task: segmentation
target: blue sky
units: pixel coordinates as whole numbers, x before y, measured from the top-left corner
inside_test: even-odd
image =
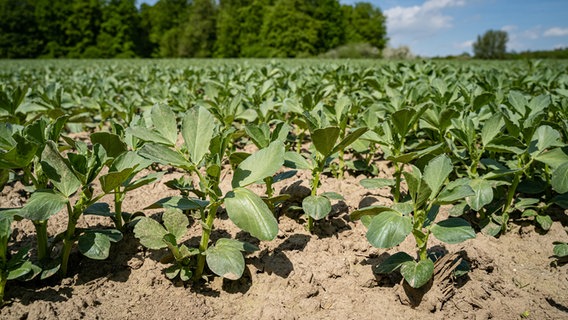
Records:
[[[477,36],[490,29],[507,31],[509,35],[507,51],[548,50],[563,47],[568,47],[568,0],[404,0],[369,0],[376,6],[380,8],[387,17],[387,31],[391,46],[408,45],[413,53],[423,56],[441,56],[466,52],[472,53],[472,45]],[[340,0],[341,3],[350,4],[357,2],[357,0]],[[153,3],[157,0],[147,0],[142,2]]]

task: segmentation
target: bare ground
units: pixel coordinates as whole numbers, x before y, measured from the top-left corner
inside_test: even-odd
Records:
[[[75,253],[72,258],[71,275],[64,279],[53,279],[46,282],[8,282],[6,296],[7,304],[0,311],[1,319],[332,319],[521,319],[568,319],[568,266],[556,263],[552,255],[552,241],[567,241],[567,235],[560,221],[555,221],[550,231],[542,233],[529,223],[513,223],[509,232],[497,239],[478,234],[477,238],[458,245],[447,245],[431,240],[433,250],[457,254],[470,263],[472,270],[467,276],[457,279],[439,277],[428,290],[408,292],[402,284],[400,275],[375,275],[372,270],[377,264],[398,251],[414,254],[414,242],[410,237],[398,247],[388,250],[373,248],[365,238],[366,228],[359,222],[350,222],[349,211],[374,203],[390,204],[388,190],[366,190],[357,183],[362,178],[348,175],[343,181],[324,176],[321,192],[334,191],[345,195],[345,201],[334,202],[332,216],[317,223],[313,235],[305,231],[303,218],[299,213],[286,210],[287,206],[300,203],[302,196],[309,194],[307,173],[301,171],[295,177],[275,184],[276,191],[290,193],[294,196],[280,211],[280,230],[276,240],[269,242],[259,242],[237,229],[222,211],[215,223],[213,238],[228,235],[257,244],[261,250],[247,256],[245,274],[240,280],[232,281],[213,276],[208,283],[193,286],[168,280],[162,271],[165,266],[158,261],[166,252],[145,250],[130,233],[111,249],[111,257],[104,261],[91,261]],[[136,190],[127,196],[124,209],[131,212],[140,210],[162,197],[176,194],[161,183]],[[1,207],[16,207],[24,204],[25,195],[20,184],[5,188],[0,195]],[[14,224],[14,240],[34,244],[33,226],[29,222],[23,221]],[[65,229],[66,218],[63,212],[50,219],[49,231],[52,235]],[[187,242],[198,243],[199,224],[191,227]],[[88,217],[80,223],[110,225],[108,220]],[[162,182],[180,174],[174,172],[163,177]],[[160,210],[152,210],[145,213],[159,217]],[[254,191],[265,192],[259,185]]]

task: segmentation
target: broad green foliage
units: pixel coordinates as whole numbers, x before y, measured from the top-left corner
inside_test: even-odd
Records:
[[[431,236],[449,246],[471,239],[479,232],[495,236],[508,231],[512,223],[534,223],[542,232],[551,229],[556,221],[554,213],[568,208],[568,81],[565,62],[441,63],[431,61],[414,63],[266,61],[146,61],[94,62],[87,67],[78,61],[0,62],[0,187],[21,183],[30,195],[22,208],[2,210],[2,224],[4,257],[2,279],[44,279],[60,271],[63,277],[69,270],[68,259],[74,248],[86,258],[101,260],[107,258],[125,233],[133,231],[143,246],[153,250],[169,250],[171,265],[164,269],[166,277],[196,282],[213,274],[233,280],[244,275],[246,254],[258,248],[213,232],[217,219],[226,215],[241,231],[237,237],[249,235],[265,242],[278,236],[278,221],[286,209],[304,211],[309,231],[318,233],[315,224],[331,215],[333,202],[344,200],[338,192],[322,192],[322,180],[355,177],[367,189],[390,188],[392,200],[349,212],[352,221],[361,219],[369,244],[382,250],[392,248],[413,237],[419,257],[398,251],[376,267],[378,273],[400,272],[411,287],[422,287],[430,281],[436,262],[427,245]],[[200,35],[197,29],[179,28],[188,8],[160,1],[153,7],[143,6],[142,12],[152,20],[152,51],[158,55],[169,55],[180,48],[220,54],[268,55],[261,39],[263,20],[273,10],[257,16],[269,2],[257,0],[242,5],[221,1],[219,7],[227,21],[230,17],[242,22],[241,30],[229,30],[226,24],[217,27],[236,43],[220,47],[196,47],[190,42],[165,48],[184,34]],[[286,20],[311,23],[305,37],[293,42],[302,50],[312,53],[308,38],[333,35],[342,41],[334,26],[322,22],[333,1],[323,2],[320,7],[289,8],[274,26]],[[164,183],[178,194],[152,199],[140,211],[123,212],[122,207],[131,191],[172,175]],[[29,262],[26,248],[13,254],[9,228],[21,218],[30,220],[36,228],[37,249]],[[300,200],[286,193],[300,170],[310,171],[310,194]],[[69,30],[68,26],[45,20],[47,12],[63,4],[37,1],[42,30]],[[48,222],[57,214],[67,215],[68,228],[59,234],[48,234]],[[110,228],[77,225],[83,215],[96,215],[108,220]],[[106,23],[101,41],[111,46],[113,39],[128,37]],[[70,42],[74,49],[64,50],[52,44],[53,55],[64,55],[100,44]],[[566,239],[558,239],[552,250],[559,260],[566,255]],[[167,18],[154,16],[152,8],[169,6]],[[128,14],[131,2],[118,0],[113,4]],[[347,33],[358,32],[354,21],[343,21]],[[161,212],[145,218],[144,210],[157,209]],[[210,4],[203,1],[198,4],[206,13]],[[135,48],[110,49],[115,54]],[[276,1],[273,6],[279,8],[288,1]],[[81,20],[75,11],[70,20]],[[57,31],[50,38],[57,44]],[[267,43],[281,43],[272,37]],[[193,241],[198,229],[199,243]]]

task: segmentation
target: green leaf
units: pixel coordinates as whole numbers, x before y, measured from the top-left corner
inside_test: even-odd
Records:
[[[402,137],[406,136],[409,130],[413,124],[412,121],[413,118],[416,114],[416,110],[408,108],[404,108],[393,113],[390,118],[392,122],[395,133]]]
[[[151,110],[151,116],[153,125],[156,130],[167,140],[169,145],[175,145],[176,143],[178,134],[176,117],[173,111],[168,106],[162,105],[154,105]]]
[[[108,258],[110,250],[111,242],[108,236],[102,233],[94,232],[87,232],[80,236],[78,242],[78,247],[80,252],[87,257],[91,259],[98,260],[103,260]]]
[[[80,186],[81,188],[81,181],[76,176],[72,170],[69,162],[64,159],[59,152],[56,144],[52,141],[48,141],[42,153],[41,162],[43,171],[57,189],[64,195],[68,197],[75,193]]]
[[[493,201],[493,190],[490,182],[484,179],[475,179],[470,182],[470,186],[475,194],[468,197],[466,200],[468,204],[473,210],[478,211],[482,209],[486,205],[487,205]]]
[[[284,166],[288,167],[288,168],[304,170],[312,170],[313,167],[303,156],[296,152],[292,151],[287,151],[284,155]]]
[[[467,185],[460,185],[451,189],[445,188],[439,195],[436,200],[436,203],[441,204],[451,204],[457,201],[473,195],[475,194],[471,187]]]
[[[176,208],[184,211],[187,210],[196,210],[201,208],[205,208],[209,203],[208,201],[197,199],[192,199],[179,196],[172,196],[161,199],[147,207],[145,209],[171,208]]]
[[[555,256],[559,258],[565,257],[568,256],[568,243],[562,242],[553,242],[554,246],[553,251]]]
[[[334,192],[325,192],[320,195],[321,196],[328,198],[330,200],[345,200],[345,199],[341,194]]]
[[[277,141],[272,143],[266,148],[260,150],[248,157],[239,164],[235,171],[232,182],[233,188],[242,187],[246,186],[255,182],[263,180],[266,177],[271,176],[281,168],[284,162],[284,158],[285,148],[283,143]]]
[[[154,250],[163,248],[167,247],[166,243],[163,240],[163,238],[168,232],[162,225],[156,221],[150,218],[146,217],[141,217],[137,224],[135,226],[134,231],[135,237],[139,239],[141,244],[146,247]]]
[[[389,257],[384,261],[377,266],[374,272],[380,274],[388,274],[395,271],[399,268],[405,263],[411,261],[415,261],[411,256],[404,252],[397,252]]]
[[[475,238],[475,230],[471,227],[467,221],[461,218],[450,218],[439,222],[431,226],[430,230],[435,237],[439,240],[445,243],[451,244],[455,244],[460,243],[466,240]]]
[[[568,209],[568,193],[564,193],[556,196],[552,199],[553,202],[559,206],[564,209]]]
[[[501,135],[503,136],[498,136],[491,141],[491,142],[486,145],[486,150],[501,153],[499,152],[506,153],[520,154],[524,152],[525,147],[521,141],[516,138],[506,135]]]
[[[535,160],[539,161],[548,165],[552,168],[556,168],[565,163],[568,162],[568,147],[564,147],[562,148],[555,148],[549,151],[540,154],[535,157]]]
[[[350,133],[334,147],[330,154],[332,154],[341,151],[339,150],[343,150],[353,143],[366,132],[367,132],[368,128],[359,128],[354,131]]]
[[[259,125],[251,124],[245,126],[245,131],[247,134],[258,148],[264,148],[268,146],[270,142],[270,130],[268,124],[263,123]]]
[[[278,232],[278,224],[276,219],[268,207],[257,194],[247,189],[243,188],[237,188],[227,194],[225,198],[225,206],[230,219],[240,228],[255,237],[261,240],[273,240],[276,236]]]
[[[425,259],[427,260],[422,260],[417,263],[416,261],[410,261],[403,263],[400,269],[401,274],[410,286],[414,288],[419,288],[426,284],[432,277],[434,270],[434,263],[429,259]]]
[[[540,226],[543,230],[548,231],[551,227],[553,223],[553,222],[550,216],[546,215],[537,215],[535,219],[536,221]]]
[[[48,220],[51,216],[56,214],[64,208],[69,200],[61,194],[48,190],[39,190],[34,192],[29,199],[20,212],[23,217],[35,221],[39,221]]]
[[[214,134],[215,126],[215,118],[205,107],[197,106],[187,111],[183,119],[182,128],[182,135],[189,153],[191,161],[195,164],[199,164],[205,155],[209,151],[209,147]]]
[[[365,216],[374,216],[386,211],[394,211],[392,207],[382,206],[377,205],[375,206],[371,206],[352,211],[350,215],[350,220],[354,221],[358,220]]]
[[[500,114],[497,114],[492,117],[486,121],[481,132],[481,137],[483,145],[484,146],[488,145],[490,142],[502,132],[502,129],[505,124]]]
[[[134,169],[132,168],[128,168],[121,171],[112,171],[104,175],[99,178],[101,185],[101,187],[104,193],[110,193],[116,188],[120,186],[129,179]]]
[[[321,129],[315,129],[312,134],[311,139],[312,137],[312,142],[316,149],[318,151],[324,156],[326,157],[332,154],[332,151],[338,138],[341,130],[337,127],[328,127]]]
[[[152,130],[148,128],[137,126],[134,127],[130,127],[126,129],[126,133],[144,141],[160,144],[171,146],[174,145],[166,138]]]
[[[174,236],[177,243],[184,236],[187,231],[187,227],[189,226],[189,221],[187,215],[183,214],[181,210],[173,208],[167,208],[164,213],[162,217],[164,226],[168,232]]]
[[[136,169],[134,172],[138,172],[152,164],[152,161],[140,156],[137,152],[133,151],[128,151],[121,154],[115,158],[110,167],[110,171],[121,171],[130,168]]]
[[[331,204],[328,198],[321,196],[309,196],[304,198],[302,202],[302,208],[305,213],[309,216],[316,220],[320,220],[326,217],[331,211]]]
[[[91,205],[85,209],[83,213],[86,215],[95,215],[100,216],[113,217],[114,215],[115,214],[110,211],[110,207],[108,203],[104,202],[98,202]]]
[[[209,269],[216,274],[224,278],[231,280],[238,280],[242,275],[245,268],[245,261],[243,255],[239,249],[234,246],[232,242],[223,241],[220,239],[214,246],[209,248],[206,252],[206,259]]]
[[[412,222],[409,217],[403,216],[399,213],[394,211],[385,211],[373,218],[366,234],[368,241],[374,246],[378,248],[390,248],[399,244],[409,235],[412,230]]]
[[[30,164],[34,157],[38,148],[37,144],[29,141],[17,134],[16,133],[13,137],[15,144],[8,152],[4,153],[0,150],[0,168],[5,169],[9,169],[22,168],[26,167]]]
[[[544,125],[537,128],[532,137],[531,142],[532,147],[533,143],[537,150],[530,150],[531,155],[534,156],[539,153],[541,153],[552,147],[560,146],[564,145],[560,143],[561,136],[558,131],[547,125]]]
[[[510,91],[508,98],[508,100],[511,105],[521,116],[525,116],[526,106],[528,105],[528,101],[525,96],[521,93],[516,91]]]
[[[192,165],[183,155],[176,151],[172,150],[164,145],[152,143],[147,143],[139,150],[139,154],[144,157],[153,161],[163,164],[170,165],[186,169],[191,167]]]
[[[555,169],[552,173],[551,185],[553,189],[557,192],[561,194],[568,192],[568,162],[566,162]]]
[[[424,170],[423,180],[424,180],[431,190],[430,199],[433,199],[438,193],[447,178],[453,169],[452,163],[448,156],[442,154],[429,162],[426,166]]]
[[[115,134],[107,132],[95,132],[90,135],[90,139],[93,144],[99,144],[105,149],[108,156],[114,158],[118,156],[127,151],[127,145],[122,141],[121,137]]]
[[[385,187],[389,187],[394,186],[395,182],[393,179],[377,178],[372,178],[370,179],[362,179],[360,182],[361,186],[362,186],[367,189],[377,189]]]

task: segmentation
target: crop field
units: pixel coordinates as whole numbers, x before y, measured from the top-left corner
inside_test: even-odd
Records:
[[[480,62],[476,61],[415,61],[406,62],[315,60],[198,60],[0,61],[0,294],[2,319],[415,319],[424,317],[467,319],[559,319],[568,317],[568,62],[559,61]]]

